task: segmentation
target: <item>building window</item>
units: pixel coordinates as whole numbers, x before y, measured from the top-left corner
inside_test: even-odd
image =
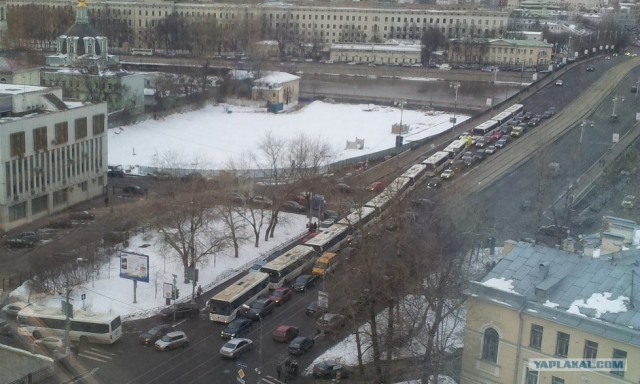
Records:
[[[25,132],[18,132],[10,135],[10,149],[12,157],[24,155],[26,147],[25,142]]]
[[[104,121],[105,117],[103,113],[98,115],[94,115],[93,118],[93,135],[97,135],[105,133],[104,132]]]
[[[596,359],[597,355],[598,343],[587,340],[585,340],[584,351],[584,356],[583,354],[584,359],[589,360]]]
[[[482,355],[482,359],[488,360],[492,362],[497,363],[497,358],[499,341],[499,337],[498,333],[495,329],[491,328],[487,328],[484,332],[483,341]]]
[[[535,324],[532,324],[531,327],[530,341],[530,345],[529,346],[534,349],[540,350],[541,348],[543,332],[543,327],[539,325]]]
[[[34,149],[35,151],[42,150],[46,150],[47,148],[47,127],[41,127],[33,130],[33,135]]]
[[[87,135],[87,118],[85,117],[83,118],[75,119],[74,125],[75,131],[75,140],[78,140],[86,137]]]
[[[570,337],[570,335],[562,332],[558,332],[557,334],[556,347],[555,355],[563,357],[567,357],[568,353]]]
[[[55,140],[57,145],[63,144],[68,142],[68,123],[66,122],[61,122],[63,123],[59,123],[55,124]]]
[[[22,202],[15,205],[9,207],[9,221],[12,222],[21,219],[26,218],[27,214],[27,210],[26,209],[27,207],[26,202]]]
[[[538,371],[532,370],[530,370],[527,366],[526,371],[525,380],[525,384],[537,384],[538,382]]]
[[[626,367],[627,352],[622,350],[617,349],[613,348],[613,354],[612,358],[614,359],[625,360],[624,366]],[[618,375],[616,376],[624,377],[624,371],[622,370],[618,370],[614,371],[611,371],[611,374]]]
[[[552,377],[551,384],[565,384],[565,380],[564,379],[553,376]]]
[[[44,195],[33,199],[31,202],[32,210],[32,214],[34,215],[43,212],[47,211],[48,207],[48,195]]]

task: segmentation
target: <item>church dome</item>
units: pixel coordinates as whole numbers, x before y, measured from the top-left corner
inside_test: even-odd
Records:
[[[86,48],[83,38],[88,37],[95,38],[99,36],[96,30],[90,25],[85,0],[78,0],[78,3],[76,7],[76,18],[75,23],[64,33],[68,37],[78,37],[77,51],[76,55],[81,56],[90,52]],[[97,43],[95,46],[95,53],[100,56],[100,48]],[[65,45],[62,53],[67,54]]]

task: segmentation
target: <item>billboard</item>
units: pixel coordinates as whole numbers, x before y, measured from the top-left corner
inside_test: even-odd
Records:
[[[135,253],[121,252],[120,259],[120,277],[133,280],[145,282],[149,283],[149,256]]]
[[[173,284],[164,282],[166,283],[163,283],[163,298],[168,299],[173,299]]]

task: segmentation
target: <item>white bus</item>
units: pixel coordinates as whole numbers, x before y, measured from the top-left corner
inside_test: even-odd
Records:
[[[85,312],[78,310],[73,312],[73,316],[70,320],[70,325],[69,340],[83,343],[114,344],[122,335],[121,317],[113,314]],[[29,306],[21,310],[17,315],[18,323],[18,333],[23,336],[33,337],[37,339],[44,337],[52,336],[64,338],[66,327],[66,316],[62,308],[40,307]]]
[[[515,117],[522,113],[524,109],[524,105],[520,104],[514,104],[504,110],[504,112],[510,113],[511,115],[511,117]]]
[[[255,272],[246,275],[217,294],[206,303],[210,312],[209,317],[211,321],[223,323],[228,323],[232,321],[236,318],[238,308],[244,304],[251,305],[257,298],[268,295],[269,276],[265,273]]]
[[[349,227],[341,224],[334,224],[324,229],[317,235],[305,242],[304,245],[312,247],[317,252],[322,253],[332,251],[339,246],[342,241],[347,238]]]
[[[316,253],[312,247],[301,245],[297,245],[283,254],[272,260],[266,264],[261,268],[261,272],[269,274],[269,289],[276,289],[294,280],[303,273],[303,271],[311,269],[315,260]]]
[[[413,165],[400,176],[407,178],[410,182],[412,186],[417,183],[424,177],[424,173],[426,170],[426,165],[419,163]]]
[[[467,146],[467,144],[464,140],[458,139],[450,143],[443,151],[448,153],[449,154],[449,158],[452,159],[456,158],[458,155],[462,153]]]
[[[484,136],[491,132],[499,126],[499,125],[498,121],[494,120],[488,120],[472,129],[472,133],[471,131],[472,136]]]
[[[149,48],[131,48],[130,50],[130,54],[132,55],[147,56],[151,56],[154,54],[154,50]]]
[[[430,157],[423,161],[422,164],[426,165],[427,167],[425,174],[428,176],[435,176],[440,174],[449,163],[449,152],[439,151],[434,154]]]

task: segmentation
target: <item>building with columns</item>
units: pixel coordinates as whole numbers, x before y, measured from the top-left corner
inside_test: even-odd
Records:
[[[107,103],[96,104],[62,101],[62,89],[0,83],[0,230],[10,230],[38,218],[46,216],[102,194],[106,185],[107,157]]]

